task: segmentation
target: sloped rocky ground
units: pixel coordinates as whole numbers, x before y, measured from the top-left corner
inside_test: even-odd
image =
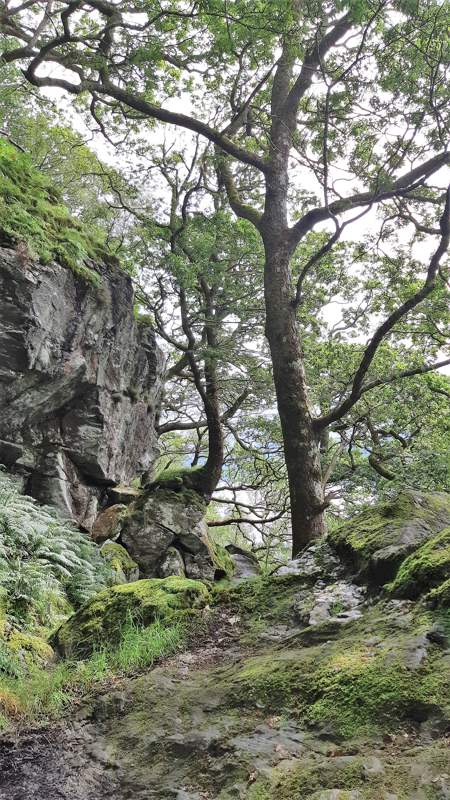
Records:
[[[448,518],[447,496],[435,497],[430,505],[422,496],[410,496],[401,513],[398,504],[377,514],[374,534],[374,517],[364,525],[371,542],[363,562],[354,554],[354,542],[360,543],[364,532],[360,526],[358,540],[351,539],[359,518],[330,541],[313,545],[280,576],[256,578],[217,588],[188,651],[177,654],[147,673],[120,680],[97,695],[58,729],[29,731],[17,739],[4,736],[0,748],[1,800],[152,800],[384,800],[445,800],[450,797],[450,614],[437,589],[447,582],[450,556],[439,537],[425,581],[423,547],[433,541]],[[391,583],[380,584],[382,571],[366,568],[373,554],[393,544],[406,544],[394,567],[390,553],[386,574]],[[405,597],[392,573],[409,566]],[[419,562],[421,578],[411,595],[411,574],[416,575]]]

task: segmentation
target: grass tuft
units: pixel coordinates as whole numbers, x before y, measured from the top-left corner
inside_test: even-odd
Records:
[[[178,651],[186,639],[186,628],[178,622],[168,626],[158,620],[148,627],[143,627],[130,618],[123,627],[119,644],[115,649],[109,650],[104,647],[95,651],[88,660],[80,662],[74,661],[62,661],[49,668],[31,667],[26,674],[18,676],[6,675],[0,679],[0,730],[15,721],[22,723],[44,722],[56,718],[102,683],[114,678],[151,667],[159,660]]]

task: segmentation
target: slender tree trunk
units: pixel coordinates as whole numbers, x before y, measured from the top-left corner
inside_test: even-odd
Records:
[[[202,398],[208,427],[208,458],[200,474],[199,489],[209,500],[220,479],[222,471],[224,458],[224,441],[219,396],[216,349],[218,345],[217,338],[217,323],[213,292],[202,277],[200,281],[205,300],[205,329],[207,348],[204,359],[204,371],[205,385]]]
[[[314,431],[308,402],[306,382],[300,335],[292,300],[294,295],[289,265],[290,253],[284,239],[269,234],[264,236],[266,255],[265,274],[266,333],[271,352],[276,396],[282,431],[290,494],[293,544],[292,550],[294,557],[309,541],[325,532],[324,507],[324,494],[321,477],[320,446],[320,435]]]

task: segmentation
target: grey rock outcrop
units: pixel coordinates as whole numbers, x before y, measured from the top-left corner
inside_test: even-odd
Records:
[[[294,612],[300,623],[310,626],[318,625],[332,619],[342,623],[357,619],[362,616],[361,606],[364,600],[364,594],[361,588],[346,581],[339,581],[328,586],[322,581],[317,581],[311,592],[305,595],[301,594],[299,598],[294,604]]]
[[[181,552],[174,547],[169,547],[160,563],[158,567],[158,576],[162,578],[168,577],[173,575],[178,576],[185,576],[185,566]]]
[[[156,577],[168,574],[180,574],[181,559],[184,563],[184,574],[189,578],[213,580],[217,567],[214,560],[214,554],[208,538],[208,528],[205,520],[206,506],[201,500],[199,495],[191,489],[177,492],[161,488],[145,493],[129,507],[128,513],[124,519],[120,540],[132,558],[138,563],[142,577]],[[171,553],[173,548],[179,551],[181,558],[177,560],[177,572],[166,572],[175,565],[166,563],[166,556]]]
[[[228,552],[234,564],[233,582],[238,582],[245,579],[257,576],[262,572],[257,557],[251,552],[232,544],[229,544],[224,547]]]
[[[155,420],[160,398],[163,361],[151,328],[137,323],[133,314],[133,291],[130,279],[115,265],[95,265],[101,279],[100,286],[96,287],[71,271],[54,263],[45,265],[24,260],[13,250],[0,248],[0,460],[9,470],[23,474],[25,490],[41,502],[54,505],[89,530],[96,516],[99,503],[108,486],[129,480],[150,467],[156,451]]]

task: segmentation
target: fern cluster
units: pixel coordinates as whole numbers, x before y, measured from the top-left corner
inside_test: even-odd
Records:
[[[0,470],[0,599],[7,617],[16,625],[26,625],[31,623],[48,627],[60,616],[65,616],[72,607],[76,608],[98,591],[112,582],[111,569],[102,557],[94,543],[81,533],[69,522],[62,519],[54,509],[40,506],[30,497],[21,494],[11,477]]]

